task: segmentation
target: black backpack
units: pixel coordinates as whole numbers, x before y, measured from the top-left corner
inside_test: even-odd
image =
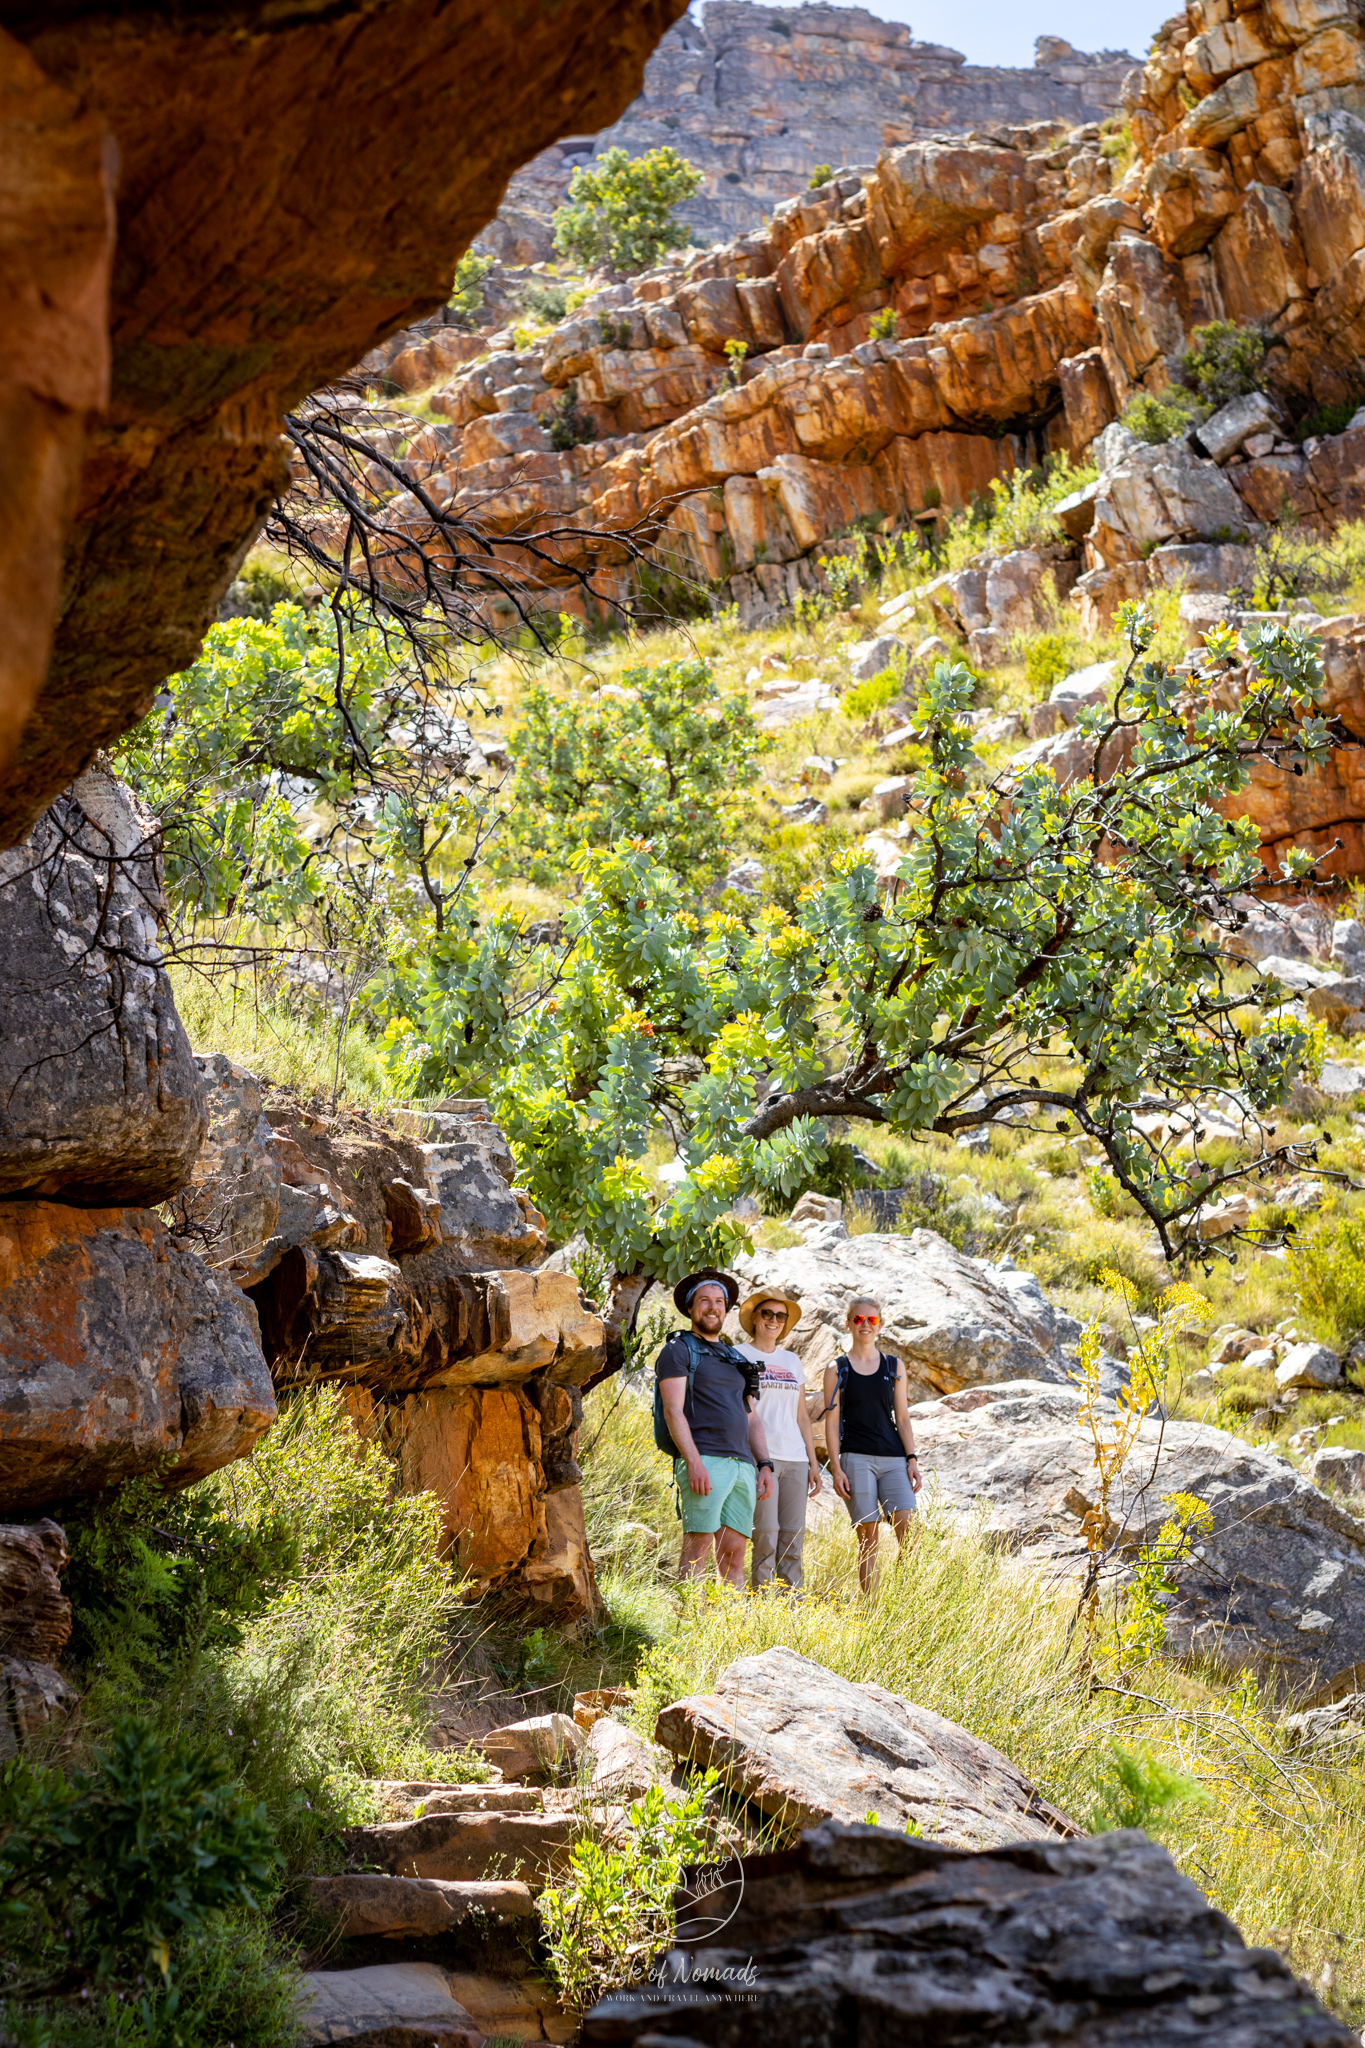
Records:
[[[656,1375],[654,1387],[653,1419],[654,1439],[657,1447],[671,1458],[677,1458],[680,1454],[669,1429],[662,1399],[662,1383]],[[690,1396],[701,1356],[701,1345],[691,1330],[672,1334],[681,1336],[688,1350],[686,1397]],[[729,1345],[712,1343],[707,1347],[722,1359],[735,1364],[745,1373],[747,1391],[754,1391],[748,1384],[757,1369],[735,1349]]]
[[[877,1378],[889,1397],[888,1408],[888,1418],[894,1426],[894,1389],[901,1361],[893,1355],[879,1352],[879,1368]],[[847,1354],[841,1354],[835,1362],[836,1372],[836,1393],[834,1398],[821,1412],[818,1421],[831,1412],[836,1400],[841,1400],[851,1369],[851,1364]]]

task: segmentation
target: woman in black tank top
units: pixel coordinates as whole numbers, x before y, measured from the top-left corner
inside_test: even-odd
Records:
[[[876,1342],[882,1323],[880,1304],[863,1296],[851,1302],[846,1319],[851,1338],[848,1352],[825,1371],[826,1440],[835,1492],[846,1502],[859,1544],[859,1587],[868,1592],[874,1582],[881,1515],[887,1515],[902,1550],[911,1534],[921,1482],[907,1403],[904,1370],[900,1360],[879,1350]]]

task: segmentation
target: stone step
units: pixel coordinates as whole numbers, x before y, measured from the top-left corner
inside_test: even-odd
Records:
[[[383,1805],[397,1818],[412,1818],[416,1806],[421,1805],[424,1814],[497,1811],[508,1813],[528,1813],[541,1811],[542,1797],[539,1788],[491,1783],[455,1785],[421,1781],[379,1781],[372,1781]]]
[[[395,1876],[441,1879],[460,1883],[504,1877],[521,1879],[535,1890],[565,1869],[572,1844],[583,1831],[583,1819],[575,1813],[426,1813],[419,1819],[355,1827],[343,1831],[348,1853],[359,1864],[372,1865]]]
[[[309,1880],[310,1901],[316,1915],[330,1923],[344,1940],[378,1936],[420,1938],[441,1934],[476,1911],[499,1923],[529,1917],[535,1912],[530,1886],[514,1880],[460,1882],[379,1874],[345,1874]]]
[[[299,2011],[300,2039],[306,2048],[427,2048],[482,2048],[486,2029],[456,1999],[446,1973],[433,1964],[406,1962],[351,1970],[307,1972],[302,1979]]]
[[[578,2022],[562,2009],[551,1986],[535,1975],[513,1978],[453,1971],[448,1976],[453,1997],[474,2017],[490,2043],[510,2041],[568,2043],[577,2036]]]

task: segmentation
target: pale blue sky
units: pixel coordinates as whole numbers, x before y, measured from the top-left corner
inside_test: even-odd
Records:
[[[906,22],[919,40],[943,43],[962,51],[972,63],[1029,66],[1033,63],[1033,40],[1042,33],[1064,37],[1080,50],[1125,49],[1141,57],[1154,31],[1176,10],[1173,0],[1113,0],[1101,7],[1078,0],[860,0],[881,18]]]

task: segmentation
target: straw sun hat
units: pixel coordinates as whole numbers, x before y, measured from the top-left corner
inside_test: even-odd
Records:
[[[777,1343],[781,1345],[800,1319],[801,1307],[799,1302],[778,1287],[760,1288],[749,1294],[739,1307],[738,1318],[740,1325],[750,1339],[754,1337],[756,1312],[761,1305],[768,1302],[781,1303],[786,1311],[786,1321],[777,1338]]]

